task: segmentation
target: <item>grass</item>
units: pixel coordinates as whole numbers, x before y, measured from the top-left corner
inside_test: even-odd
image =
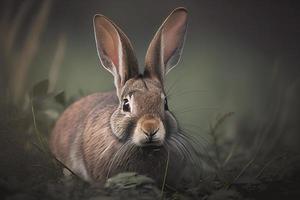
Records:
[[[276,162],[287,156],[287,154],[281,154],[266,160],[261,166],[257,161],[264,155],[255,152],[250,160],[247,161],[248,156],[243,157],[245,158],[237,161],[242,147],[238,145],[238,141],[234,141],[229,145],[222,144],[222,127],[230,118],[234,114],[230,112],[218,116],[215,121],[210,127],[210,131],[207,133],[212,137],[212,142],[207,149],[207,155],[211,161],[208,165],[214,170],[210,172],[214,178],[210,179],[201,178],[197,183],[189,183],[189,188],[187,191],[183,182],[182,184],[182,188],[172,188],[166,185],[166,181],[169,165],[168,158],[165,167],[165,174],[163,178],[163,183],[160,190],[160,198],[165,199],[169,199],[181,197],[200,198],[208,197],[212,195],[227,195],[238,194],[243,197],[243,192],[240,193],[240,187],[244,187],[244,178],[251,176],[256,180],[263,181],[266,176],[272,177],[274,174],[268,175],[264,173],[266,169],[273,170],[274,166],[279,164]],[[43,101],[56,101],[55,95],[52,96],[47,93],[49,85],[44,80],[42,83],[38,83],[32,91],[31,95],[31,104],[30,109],[20,111],[26,116],[31,116],[32,120],[28,121],[25,127],[28,127],[25,135],[34,135],[34,137],[28,137],[32,145],[40,152],[40,156],[49,161],[36,164],[32,163],[36,166],[42,166],[56,175],[48,179],[48,181],[55,180],[59,182],[65,180],[61,173],[61,168],[69,168],[57,160],[50,152],[48,148],[47,136],[51,129],[45,132],[39,129],[46,130],[50,127],[44,127],[47,119],[43,119],[39,118],[40,114],[45,110],[54,108],[35,106],[42,104]],[[79,178],[69,169],[75,178],[74,180],[74,184],[82,184],[79,182],[84,182]],[[70,190],[70,187],[78,187],[73,185],[62,185],[58,186],[61,187],[65,190]],[[31,156],[35,157],[36,155],[32,154],[30,149],[27,156]],[[254,184],[250,178],[248,184]],[[44,172],[47,178],[48,177],[48,172]],[[243,178],[242,184],[239,180]],[[90,188],[89,187],[84,184],[84,187]],[[63,100],[63,102],[67,102],[67,100]],[[278,173],[278,168],[275,172]],[[254,167],[258,165],[260,167]],[[105,191],[104,189],[100,191]]]
[[[294,180],[289,174],[297,174],[296,169],[287,169],[285,166],[286,159],[293,157],[286,152],[272,155],[272,157],[263,153],[264,146],[258,145],[255,152],[250,152],[242,146],[238,140],[234,140],[229,143],[224,140],[223,126],[228,122],[233,114],[232,112],[217,116],[215,122],[210,126],[210,130],[207,134],[211,136],[211,142],[202,154],[197,154],[204,162],[208,161],[207,166],[202,175],[196,182],[189,180],[183,180],[176,189],[166,184],[167,175],[170,162],[167,160],[162,185],[160,190],[147,179],[135,175],[128,177],[126,184],[125,189],[120,188],[109,189],[90,185],[81,180],[76,174],[69,169],[74,178],[66,180],[62,173],[62,168],[69,168],[57,160],[50,152],[48,148],[47,137],[52,128],[47,125],[49,119],[45,118],[41,118],[41,113],[48,109],[54,110],[54,107],[40,106],[45,102],[53,101],[50,105],[60,104],[65,108],[69,103],[60,103],[70,101],[61,96],[57,99],[55,94],[47,94],[49,85],[48,81],[42,81],[34,86],[31,92],[30,108],[26,109],[21,109],[12,104],[7,103],[2,109],[6,108],[9,114],[10,108],[18,110],[14,116],[9,118],[6,122],[2,120],[1,128],[1,132],[6,133],[14,143],[7,148],[12,149],[16,149],[16,145],[22,150],[16,155],[30,158],[22,164],[21,169],[26,165],[27,171],[27,179],[13,183],[9,177],[13,177],[14,170],[18,168],[16,161],[11,164],[10,176],[4,176],[0,177],[0,190],[11,191],[9,195],[28,195],[30,196],[39,194],[41,198],[45,198],[44,194],[51,199],[64,199],[75,198],[80,199],[93,197],[106,198],[110,196],[114,199],[120,198],[120,195],[125,198],[145,197],[145,199],[208,199],[215,198],[228,199],[232,198],[241,199],[244,197],[259,197],[279,189],[278,183],[283,185],[293,192],[295,192],[290,184],[297,184],[298,179]],[[56,190],[60,190],[66,192],[67,196],[58,197],[50,191],[44,187],[49,184]],[[32,168],[40,168],[39,174],[41,181],[38,186],[34,181],[36,172]],[[25,150],[25,142],[30,142],[34,148]],[[11,122],[22,125],[20,127],[4,126]],[[17,184],[17,188],[23,188],[22,190],[8,189],[13,184]],[[141,185],[141,181],[146,183],[141,189],[135,185]],[[278,198],[288,197],[279,192]],[[16,143],[20,134],[24,136]],[[77,194],[78,189],[85,192]],[[19,116],[24,116],[19,121],[17,120]],[[30,187],[26,187],[22,186],[27,183]],[[124,175],[122,180],[119,185],[124,182]],[[195,139],[202,140],[195,135]],[[201,170],[196,168],[190,168],[194,170]],[[118,183],[118,178],[113,180]],[[205,160],[203,156],[208,157]],[[129,184],[128,181],[134,181]],[[261,147],[260,151],[256,150]],[[293,162],[297,163],[297,159]],[[131,185],[129,189],[127,185]],[[31,188],[39,188],[34,190]]]
[[[169,151],[167,151],[167,157],[165,169],[163,180],[162,186],[161,189],[161,199],[163,199],[164,190],[165,188],[166,180],[168,171],[169,163]]]
[[[300,196],[297,187],[300,181],[299,170],[300,166],[298,153],[280,150],[286,146],[279,142],[286,130],[282,130],[272,138],[281,112],[281,102],[276,103],[274,113],[268,124],[263,124],[253,139],[251,146],[243,146],[244,142],[241,138],[254,132],[238,132],[241,136],[228,141],[225,135],[224,125],[232,118],[234,112],[229,112],[218,116],[210,126],[207,134],[211,139],[205,149],[201,149],[196,156],[204,162],[205,166],[201,176],[196,180],[183,180],[178,189],[166,184],[169,165],[169,151],[162,185],[160,190],[146,178],[134,175],[128,177],[128,181],[133,181],[132,188],[125,187],[115,191],[89,185],[82,180],[70,169],[54,157],[49,150],[47,141],[55,120],[44,114],[50,110],[56,112],[57,116],[76,98],[66,99],[64,93],[56,93],[56,85],[61,64],[64,58],[67,41],[67,37],[64,33],[60,34],[49,71],[49,81],[43,81],[35,85],[31,91],[27,93],[28,72],[38,52],[42,35],[46,26],[51,9],[51,0],[44,0],[40,5],[39,11],[32,20],[25,38],[21,43],[21,47],[17,48],[16,43],[22,25],[32,6],[31,1],[24,1],[16,15],[12,15],[12,5],[9,0],[6,8],[4,5],[0,23],[1,37],[0,49],[5,53],[5,68],[15,70],[7,70],[3,77],[10,77],[9,86],[9,91],[6,96],[1,98],[0,107],[1,116],[0,125],[0,138],[1,146],[0,159],[2,164],[0,168],[0,193],[4,198],[35,199],[125,199],[185,199],[240,199],[244,198],[265,199],[269,198],[278,199],[292,198],[296,195]],[[75,179],[66,179],[62,174],[62,168],[69,170]],[[203,140],[197,131],[192,138],[196,140]],[[175,89],[176,80],[170,87],[168,93]],[[139,188],[135,186],[145,181],[145,187]],[[187,108],[178,114],[187,112],[196,108]],[[25,103],[26,96],[30,96],[29,104]],[[188,92],[180,92],[178,96],[185,96]],[[191,92],[206,92],[201,90],[192,90]],[[113,179],[117,184],[122,181]],[[191,167],[196,171],[201,169]]]
[[[44,152],[46,152],[46,150],[48,147],[47,143],[46,142],[45,138],[40,132],[37,127],[36,117],[35,114],[34,107],[31,99],[31,109],[33,122],[34,128],[34,132],[36,133],[36,137],[38,138],[40,146],[40,149]]]

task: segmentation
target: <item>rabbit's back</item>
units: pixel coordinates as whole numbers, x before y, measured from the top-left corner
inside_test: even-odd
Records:
[[[81,159],[81,152],[80,154],[81,145],[80,138],[84,131],[86,127],[86,122],[90,120],[85,118],[93,116],[92,112],[96,112],[100,110],[99,108],[105,108],[111,105],[118,105],[118,100],[115,92],[107,92],[105,93],[98,93],[92,94],[82,98],[75,102],[65,110],[61,116],[57,121],[51,135],[50,140],[50,147],[52,152],[56,157],[56,158],[69,167],[73,170],[78,171],[73,167],[74,163],[74,159],[71,158],[75,156],[77,161]],[[102,120],[106,120],[105,116]],[[101,115],[101,112],[96,114]]]

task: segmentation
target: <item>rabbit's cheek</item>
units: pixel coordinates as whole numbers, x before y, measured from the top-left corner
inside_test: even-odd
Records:
[[[171,134],[179,132],[178,131],[178,124],[176,118],[169,112],[165,112],[165,118],[164,120],[166,129],[166,133],[167,137]]]
[[[121,140],[123,140],[127,138],[133,131],[135,126],[135,120],[131,117],[125,115],[119,111],[117,110],[118,111],[114,112],[110,120],[111,129],[114,135]]]

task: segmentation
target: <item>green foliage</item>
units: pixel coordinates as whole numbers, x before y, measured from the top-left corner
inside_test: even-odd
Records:
[[[105,187],[109,193],[113,196],[118,196],[116,197],[124,196],[128,199],[158,199],[160,194],[159,191],[155,185],[155,183],[152,179],[142,175],[138,175],[137,173],[132,172],[129,172],[125,173],[121,173],[113,177],[108,179],[106,182]]]

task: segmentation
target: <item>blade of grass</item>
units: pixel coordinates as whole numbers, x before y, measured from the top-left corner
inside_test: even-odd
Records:
[[[31,104],[33,120],[34,128],[36,135],[40,143],[41,147],[38,145],[34,143],[32,143],[35,147],[43,153],[47,155],[50,158],[54,159],[55,163],[57,163],[64,168],[68,170],[68,171],[79,179],[84,180],[79,176],[63,163],[59,160],[53,154],[49,149],[47,144],[44,139],[44,138],[41,134],[37,127],[36,119],[33,105],[31,99]]]
[[[217,131],[222,124],[223,124],[225,120],[234,114],[234,112],[229,112],[222,115],[217,116],[216,121],[216,122],[213,126],[211,123],[209,133],[211,136],[213,140],[212,146],[214,150],[215,155],[215,159],[217,174],[219,178],[224,184],[224,185],[228,185],[228,181],[224,170],[223,167],[220,155],[220,150],[218,144],[218,138]]]
[[[41,147],[34,143],[30,143],[35,147],[41,152],[45,154],[51,158],[55,161],[55,165],[57,162],[61,167],[66,169],[73,175],[77,178],[83,181],[85,181],[73,171],[67,166],[59,160],[49,151],[44,151]]]
[[[32,114],[33,122],[34,127],[37,139],[38,139],[41,146],[43,150],[45,150],[47,146],[45,141],[38,128],[37,125],[36,119],[35,112],[32,100],[31,98],[31,110]]]
[[[168,173],[169,159],[169,151],[167,151],[167,158],[166,162],[165,171],[163,179],[163,181],[161,189],[161,199],[163,199],[163,193],[165,188],[167,173]]]
[[[61,65],[64,57],[66,44],[66,37],[64,33],[62,33],[59,38],[56,50],[53,61],[50,67],[49,76],[49,85],[47,93],[49,93],[54,92],[56,84],[58,79],[59,71]]]
[[[256,180],[257,179],[262,175],[266,168],[268,168],[271,164],[277,160],[278,160],[285,157],[287,154],[285,153],[280,155],[276,157],[275,157],[266,163],[259,172],[256,176]]]
[[[230,189],[230,188],[232,185],[233,184],[236,182],[237,182],[237,181],[245,172],[254,162],[255,161],[257,156],[255,155],[250,161],[245,164],[247,165],[244,165],[244,166],[241,170],[233,180],[231,183],[227,184],[228,185],[224,188],[226,189]]]
[[[18,104],[23,97],[24,89],[26,82],[27,74],[30,64],[35,56],[37,52],[40,41],[40,37],[43,30],[45,26],[49,15],[52,2],[51,0],[44,0],[44,1],[37,15],[33,21],[30,28],[19,56],[16,61],[13,67],[14,74],[12,74],[10,85],[11,85],[11,89],[13,93],[13,103]]]
[[[232,157],[237,146],[237,144],[235,141],[234,146],[233,144],[229,153],[226,158],[222,164],[222,166],[226,166],[229,161]]]
[[[25,18],[25,16],[28,12],[30,7],[31,6],[33,1],[31,0],[26,0],[28,1],[23,1],[20,9],[17,13],[11,24],[12,24],[10,28],[7,36],[6,47],[7,54],[9,54],[16,40],[16,38],[19,28],[20,30],[21,25]]]

